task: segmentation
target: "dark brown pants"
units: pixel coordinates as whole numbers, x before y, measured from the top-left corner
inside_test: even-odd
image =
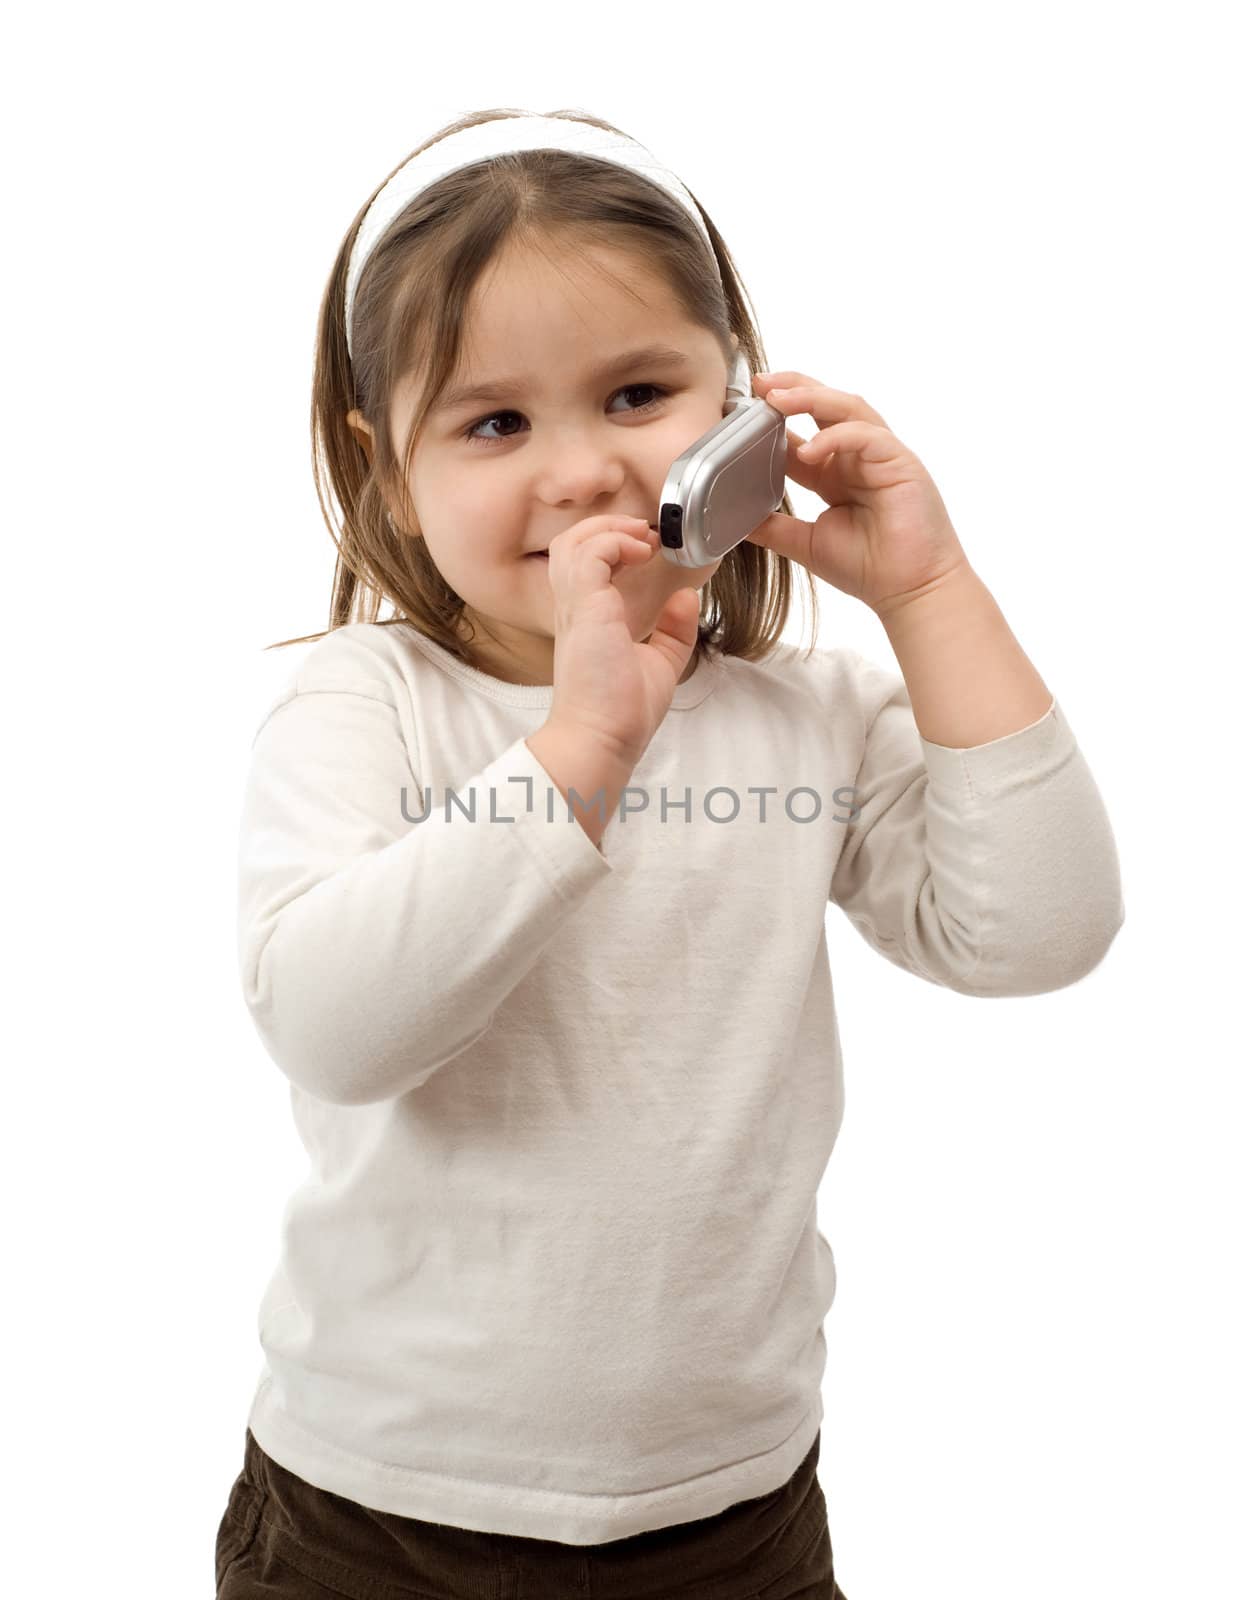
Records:
[[[816,1474],[821,1435],[790,1480],[766,1496],[736,1503],[717,1515],[588,1546],[462,1529],[377,1511],[309,1484],[269,1458],[246,1428],[244,1466],[231,1489],[216,1541],[216,1600],[327,1600],[328,1595],[357,1600],[846,1600],[834,1580],[826,1502]]]

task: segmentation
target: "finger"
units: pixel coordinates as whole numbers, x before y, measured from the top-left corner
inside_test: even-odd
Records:
[[[782,512],[773,512],[747,536],[749,541],[763,546],[787,558],[809,565],[811,558],[815,524]]]
[[[891,460],[903,453],[903,446],[887,428],[857,419],[851,419],[820,429],[814,436],[799,447],[798,454],[803,462],[813,463],[817,471],[835,453],[855,454],[867,461],[882,462]]]
[[[813,439],[821,437],[817,432],[810,440],[786,428],[787,456],[785,471],[788,477],[809,491],[820,493],[823,476],[822,469],[831,449],[810,449]]]
[[[550,546],[550,556],[559,551],[575,551],[593,539],[630,533],[642,538],[650,534],[649,523],[624,514],[613,513],[590,517],[566,529],[553,540]]]
[[[582,576],[585,568],[591,567],[594,574],[590,580],[595,584],[606,574],[610,576],[625,563],[644,564],[654,553],[651,538],[646,536],[647,530],[638,535],[624,531],[606,531],[583,540],[575,547],[579,557],[579,570]],[[594,572],[599,566],[601,573]]]
[[[786,429],[787,451],[786,474],[806,489],[817,492],[818,473],[799,452],[805,441],[803,436]],[[764,398],[767,391],[778,385],[797,384],[811,384],[815,381],[795,372],[755,373],[752,382],[754,388],[760,390],[760,397]],[[784,407],[774,407],[782,412]]]
[[[690,658],[697,639],[701,606],[701,595],[699,590],[688,586],[671,593],[661,610],[645,646],[661,655],[672,670],[677,684]]]
[[[754,374],[753,385],[755,389],[762,393],[776,387],[819,386],[820,380],[809,375],[794,371],[781,371]]]
[[[820,475],[820,467],[802,454],[802,449],[808,442],[805,438],[789,429],[785,429],[788,448],[785,470],[788,476],[807,490],[817,492]]]
[[[785,415],[808,413],[821,423],[835,422],[849,418],[856,418],[887,427],[887,422],[862,396],[833,388],[796,373],[758,374],[753,381],[763,378],[761,394],[773,408]]]

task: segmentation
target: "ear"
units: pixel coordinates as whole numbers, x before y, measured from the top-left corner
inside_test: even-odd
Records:
[[[360,411],[355,409],[348,413],[346,419],[349,427],[365,452],[368,461],[372,461],[374,444],[373,431],[369,423],[365,421]]]

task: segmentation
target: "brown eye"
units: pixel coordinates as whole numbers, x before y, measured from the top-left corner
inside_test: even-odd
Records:
[[[494,436],[482,436],[476,430],[504,418],[520,418],[522,413],[512,410],[503,410],[481,418],[464,430],[462,436],[475,445],[491,445],[518,436],[514,433]],[[632,415],[648,414],[657,409],[673,391],[663,386],[651,383],[637,383],[623,387],[616,391],[612,399],[621,394],[631,394],[649,390],[658,397],[645,404],[629,407]]]

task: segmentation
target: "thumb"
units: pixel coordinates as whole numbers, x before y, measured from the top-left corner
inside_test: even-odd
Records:
[[[659,614],[653,630],[644,646],[660,654],[672,668],[677,683],[690,658],[697,639],[701,606],[701,592],[697,589],[686,587],[674,592],[668,599]]]
[[[815,523],[777,511],[771,513],[746,536],[746,542],[754,543],[771,550],[782,556],[806,564],[810,557]]]

